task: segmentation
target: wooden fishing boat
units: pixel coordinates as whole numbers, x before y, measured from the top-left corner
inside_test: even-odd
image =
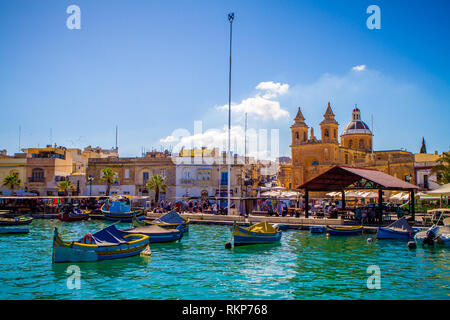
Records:
[[[90,216],[90,210],[82,210],[77,207],[79,206],[69,206],[65,208],[64,207],[62,212],[58,213],[57,218],[62,221],[72,222],[73,221],[77,221],[88,220]]]
[[[190,219],[185,219],[178,214],[178,213],[174,211],[170,211],[170,212],[152,221],[143,220],[145,221],[142,221],[146,224],[151,225],[155,225],[164,228],[173,229],[177,229],[183,232],[188,232],[189,230],[189,225]]]
[[[122,258],[137,255],[146,248],[149,242],[149,236],[141,234],[127,233],[122,232],[115,227],[115,225],[111,225],[93,234],[88,233],[81,239],[77,241],[64,241],[59,234],[55,227],[53,245],[53,262],[74,262],[95,261]]]
[[[310,226],[309,231],[310,229],[310,233],[325,233],[327,228],[325,227],[327,226]]]
[[[361,234],[363,230],[363,226],[333,226],[327,225],[326,228],[327,234],[332,235],[350,235]]]
[[[32,217],[24,216],[20,216],[18,217],[12,218],[0,217],[0,226],[8,226],[25,225],[30,224],[33,220],[33,218]]]
[[[280,241],[283,232],[275,228],[270,224],[266,222],[261,222],[253,225],[247,228],[241,227],[234,221],[232,228],[232,234],[234,242],[234,246],[246,245],[251,244],[265,244],[272,243]]]
[[[393,223],[385,227],[379,227],[377,233],[377,239],[393,239],[406,240],[414,238],[415,234],[420,230],[410,226],[405,217],[402,217]]]
[[[171,242],[176,241],[181,239],[183,235],[183,232],[177,229],[173,229],[163,228],[159,226],[155,225],[148,225],[142,222],[135,218],[134,217],[133,222],[134,228],[129,229],[119,230],[123,233],[128,234],[142,234],[146,235],[150,237],[149,243],[154,243]],[[180,225],[179,228],[183,228]]]
[[[126,196],[117,196],[106,201],[101,208],[101,211],[107,220],[119,221],[126,222],[131,222],[135,215],[138,219],[144,219],[144,210],[131,210],[131,203],[130,199]]]
[[[30,232],[28,228],[22,228],[12,227],[14,228],[8,227],[0,227],[0,234],[22,234]]]

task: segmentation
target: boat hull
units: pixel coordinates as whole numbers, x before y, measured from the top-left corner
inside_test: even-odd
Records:
[[[16,228],[0,227],[0,234],[22,234],[30,232],[28,228]]]
[[[58,214],[58,216],[57,216],[60,221],[69,222],[79,221],[88,220],[90,216],[86,213],[87,214]]]
[[[238,246],[256,244],[268,244],[277,242],[281,241],[282,233],[283,232],[279,231],[272,233],[261,233],[248,231],[247,229],[241,227],[236,224],[234,224],[232,228],[232,237],[233,235],[234,246]]]
[[[15,218],[0,218],[0,226],[11,226],[22,225],[26,225],[30,224],[33,220],[33,218],[31,217],[19,217]]]
[[[181,226],[177,229],[168,229],[157,226],[152,225],[148,225],[143,222],[133,218],[133,224],[136,228],[120,230],[125,233],[132,233],[143,234],[149,236],[149,243],[156,243],[173,242],[182,239],[183,233]]]
[[[390,228],[379,227],[377,233],[377,238],[380,239],[389,239],[408,240],[414,238],[415,232],[401,231],[389,229]]]
[[[88,262],[123,258],[137,255],[146,248],[149,242],[149,237],[141,234],[135,234],[125,235],[124,238],[127,238],[127,242],[122,244],[104,246],[100,246],[93,244],[86,244],[72,241],[72,242],[63,241],[55,231],[53,246],[53,263],[68,262]]]
[[[107,211],[102,210],[102,212],[106,220],[115,221],[127,222],[131,222],[133,218],[133,216],[135,216],[139,219],[143,219],[145,218],[144,213],[143,211],[134,211],[123,213],[114,213]]]
[[[361,234],[363,229],[363,227],[362,226],[354,227],[335,227],[327,226],[326,228],[327,234],[332,235],[354,235]]]

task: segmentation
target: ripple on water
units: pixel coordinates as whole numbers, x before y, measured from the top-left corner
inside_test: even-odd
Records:
[[[224,249],[224,243],[231,240],[229,227],[209,225],[193,225],[180,242],[165,244],[152,244],[152,257],[136,257],[98,262],[78,263],[81,273],[81,290],[70,290],[67,286],[67,269],[71,264],[51,264],[53,230],[57,226],[64,239],[79,239],[87,232],[94,232],[112,223],[103,221],[91,221],[71,223],[63,223],[57,220],[35,220],[30,227],[30,233],[25,235],[3,236],[0,242],[0,267],[0,299],[7,299],[448,299],[450,283],[449,250],[439,248],[408,250],[404,241],[376,241],[367,244],[367,235],[343,237],[327,237],[323,234],[311,234],[305,231],[285,231],[280,244],[268,245],[244,246],[230,249]],[[371,290],[367,288],[367,280],[371,273],[367,273],[367,268],[371,265],[379,266],[381,274],[381,290]],[[118,228],[126,228],[130,224],[120,223]]]

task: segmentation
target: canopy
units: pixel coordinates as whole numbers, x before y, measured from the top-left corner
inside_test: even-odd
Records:
[[[121,233],[115,226],[116,225],[110,225],[110,226],[103,229],[91,235],[93,239],[95,244],[99,246],[108,246],[126,243],[127,242],[123,237]],[[82,239],[80,239],[79,242],[82,242]]]
[[[170,211],[170,212],[164,215],[159,218],[154,220],[155,223],[161,222],[171,224],[183,223],[187,221],[176,212],[174,211]]]
[[[414,229],[410,226],[405,217],[402,217],[393,223],[387,226],[387,228],[392,229],[399,229],[407,231],[413,233],[414,231]]]
[[[374,169],[360,168],[345,166],[334,166],[334,167],[319,175],[298,187],[298,189],[305,189],[311,191],[331,191],[342,190],[346,188],[359,189],[373,189],[396,190],[400,190],[411,191],[416,190],[420,187],[404,181],[380,171]]]
[[[437,189],[430,191],[426,192],[426,195],[432,195],[437,196],[435,195],[444,196],[450,196],[450,183],[448,184],[446,184]]]

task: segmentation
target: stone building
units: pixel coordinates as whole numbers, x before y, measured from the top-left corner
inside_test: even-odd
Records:
[[[26,162],[27,163],[26,155],[22,153],[17,153],[12,156],[7,155],[6,149],[0,152],[0,195],[7,196],[11,196],[12,194],[8,187],[2,185],[4,180],[8,175],[12,174],[16,174],[21,182],[19,187],[14,191],[14,195],[19,195],[24,193],[25,189],[25,185],[27,178]]]
[[[335,116],[329,103],[323,116],[323,120],[320,124],[320,139],[315,136],[313,130],[306,123],[300,107],[291,127],[291,152],[292,164],[283,166],[283,175],[286,176],[290,170],[291,179],[284,178],[284,187],[296,188],[301,185],[336,165],[346,165],[356,167],[373,168],[414,184],[414,154],[403,150],[396,150],[374,151],[372,144],[373,135],[369,127],[361,118],[361,111],[355,106],[352,112],[352,117],[339,136],[339,123],[335,120]]]
[[[117,173],[118,182],[114,183],[111,187],[111,195],[120,194],[136,196],[154,196],[154,192],[146,189],[146,181],[154,174],[158,174],[166,178],[166,183],[168,186],[167,193],[159,195],[161,200],[175,198],[175,165],[169,153],[152,151],[146,153],[144,157],[116,157],[112,156],[107,158],[90,158],[88,161],[87,178],[91,177],[94,179],[88,182],[86,195],[106,195],[106,183],[101,181],[102,175],[102,169],[111,168]]]

